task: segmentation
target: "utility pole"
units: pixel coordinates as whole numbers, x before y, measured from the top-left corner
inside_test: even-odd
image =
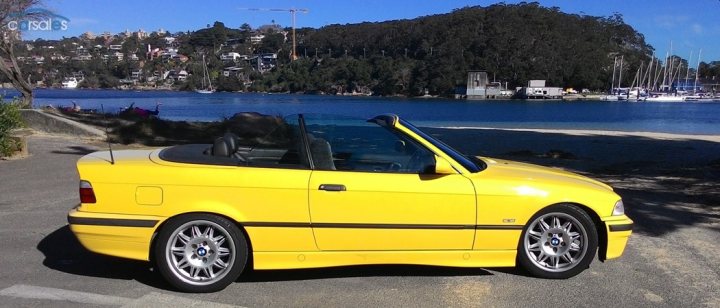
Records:
[[[292,21],[292,43],[291,60],[297,60],[296,41],[296,12],[308,13],[310,10],[303,8],[298,9],[296,8],[283,9],[273,8],[268,9],[266,8],[240,8],[241,10],[260,11],[273,11],[290,12]]]

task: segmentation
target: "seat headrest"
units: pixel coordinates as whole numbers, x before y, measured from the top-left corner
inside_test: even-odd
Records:
[[[314,162],[315,168],[322,170],[336,170],[336,168],[333,159],[331,147],[329,143],[325,140],[321,138],[317,138],[312,141],[310,145],[310,151]]]
[[[239,137],[231,132],[227,132],[223,137],[229,148],[230,153],[233,153],[238,149],[239,145]]]
[[[214,143],[212,149],[212,155],[214,156],[218,156],[229,157],[231,153],[228,145],[225,140],[225,138],[219,137],[214,141]]]

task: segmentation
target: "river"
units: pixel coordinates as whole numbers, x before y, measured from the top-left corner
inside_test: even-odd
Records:
[[[476,127],[608,130],[632,132],[657,132],[687,134],[720,135],[720,103],[656,103],[577,101],[531,101],[511,100],[473,101],[430,98],[414,99],[396,98],[282,94],[228,93],[199,94],[195,92],[38,89],[35,93],[35,107],[48,105],[57,106],[72,106],[73,101],[85,109],[101,109],[101,104],[106,112],[116,112],[134,102],[137,107],[152,109],[160,102],[160,118],[175,120],[212,121],[231,116],[238,112],[257,112],[274,115],[286,115],[298,113],[325,113],[367,117],[385,113],[395,113],[420,126],[443,127]],[[0,95],[4,94],[6,98],[14,96],[17,92],[0,89]]]

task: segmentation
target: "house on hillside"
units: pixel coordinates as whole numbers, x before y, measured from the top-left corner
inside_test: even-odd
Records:
[[[255,34],[250,37],[250,42],[253,44],[258,44],[264,39],[265,35],[259,34]]]
[[[240,79],[245,79],[244,70],[243,68],[235,66],[231,66],[233,67],[227,67],[223,69],[223,76],[228,77],[236,77]]]
[[[174,81],[185,81],[189,75],[186,70],[182,70],[178,71],[174,70],[170,70],[166,72],[162,78],[164,80],[170,79]]]
[[[273,68],[277,65],[277,53],[262,53],[264,54],[259,54],[247,59],[248,62],[254,70],[261,72],[267,71]]]
[[[236,52],[230,52],[226,53],[223,53],[220,58],[224,61],[232,61],[236,62],[240,60],[245,60],[248,58],[247,55],[242,55]]]

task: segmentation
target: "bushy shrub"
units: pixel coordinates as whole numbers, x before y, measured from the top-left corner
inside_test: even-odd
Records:
[[[10,103],[3,102],[0,98],[0,157],[8,156],[18,149],[17,141],[13,139],[9,136],[12,129],[18,128],[23,126],[23,124],[19,109],[19,105],[15,102],[8,102]]]

